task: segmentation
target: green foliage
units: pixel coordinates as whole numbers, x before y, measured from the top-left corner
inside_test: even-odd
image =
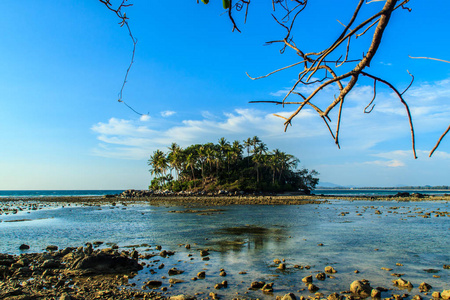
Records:
[[[168,189],[173,191],[196,190],[215,191],[221,189],[231,191],[262,192],[279,192],[303,190],[309,192],[318,184],[317,172],[304,169],[296,169],[299,161],[296,157],[276,149],[270,152],[266,145],[256,136],[245,140],[242,145],[238,140],[231,143],[224,138],[219,139],[218,143],[195,144],[183,149],[175,143],[170,146],[167,154],[159,150],[155,151],[148,161],[151,173],[156,176],[151,182],[150,188],[154,190]]]

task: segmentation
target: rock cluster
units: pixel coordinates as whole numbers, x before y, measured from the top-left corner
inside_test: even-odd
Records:
[[[24,254],[16,256],[4,254],[0,254],[0,299],[97,299],[129,299],[144,293],[138,291],[120,290],[118,286],[126,284],[130,275],[143,268],[132,255],[125,251],[119,252],[110,248],[99,250],[93,250],[91,243],[86,246],[77,248],[70,247],[60,250],[55,250],[55,247],[48,247],[49,252]],[[153,292],[154,300],[159,296]]]

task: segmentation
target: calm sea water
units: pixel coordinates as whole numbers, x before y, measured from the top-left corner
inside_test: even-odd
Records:
[[[109,194],[120,194],[125,190],[0,190],[0,198],[13,197],[19,198],[20,197],[30,198],[33,197],[50,197],[71,196],[101,196]]]
[[[450,218],[446,216],[436,217],[437,212],[450,212],[450,204],[444,201],[403,203],[393,202],[339,201],[331,200],[330,203],[289,206],[237,206],[213,207],[219,211],[205,211],[206,207],[188,207],[204,213],[178,213],[173,211],[183,211],[187,207],[161,207],[145,205],[121,206],[79,206],[49,207],[34,211],[20,211],[16,214],[0,215],[0,252],[19,254],[18,246],[24,242],[32,247],[28,252],[42,251],[49,243],[61,247],[80,246],[87,242],[102,241],[107,245],[116,244],[122,247],[133,246],[141,253],[160,252],[155,250],[155,245],[162,245],[164,249],[177,251],[175,255],[167,258],[157,257],[147,261],[148,265],[133,280],[139,288],[145,280],[161,280],[169,268],[175,267],[186,272],[177,278],[187,281],[168,288],[171,294],[215,291],[227,299],[240,296],[270,299],[288,292],[306,296],[311,295],[300,280],[307,275],[314,275],[330,264],[338,271],[333,279],[329,278],[322,282],[314,278],[314,282],[324,294],[348,290],[352,281],[364,278],[370,280],[373,287],[393,288],[391,272],[405,274],[403,278],[412,282],[414,286],[413,290],[385,292],[382,296],[387,298],[392,293],[418,295],[418,285],[424,281],[432,285],[434,290],[450,289],[450,270],[443,269],[443,264],[450,264]],[[274,295],[265,295],[258,291],[246,291],[251,282],[257,280],[274,282]],[[198,250],[210,248],[210,261],[202,261]],[[214,284],[227,280],[230,287],[219,291],[214,289]],[[208,280],[189,280],[202,270],[206,271]],[[287,270],[278,270],[273,259],[285,260]],[[228,273],[226,277],[218,276],[221,267]],[[156,267],[162,262],[167,266],[160,270]],[[191,250],[179,245],[191,244]],[[293,267],[311,265],[310,269]],[[430,212],[430,218],[419,217]],[[388,272],[380,268],[393,268]]]
[[[28,198],[33,197],[48,197],[71,196],[101,196],[109,194],[120,194],[125,190],[0,190],[0,198],[13,197],[17,198],[22,197]],[[400,190],[392,189],[316,189],[312,193],[318,195],[324,194],[322,195],[363,196],[390,195],[396,195]],[[436,195],[450,194],[450,190],[401,190],[402,192],[417,193]]]
[[[328,195],[351,196],[382,196],[395,195],[400,192],[417,193],[428,195],[439,195],[450,194],[450,190],[435,190],[431,189],[427,190],[423,189],[401,189],[403,190],[395,189],[317,189],[313,191],[313,194],[319,195],[323,194],[324,195]]]

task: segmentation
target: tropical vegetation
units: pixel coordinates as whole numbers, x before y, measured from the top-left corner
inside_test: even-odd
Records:
[[[175,143],[168,147],[167,153],[156,149],[148,161],[151,173],[154,177],[149,188],[153,190],[171,190],[175,192],[184,190],[205,191],[215,191],[220,190],[254,192],[270,192],[303,191],[308,193],[318,184],[317,171],[304,169],[297,169],[300,160],[292,155],[277,149],[269,151],[266,144],[256,136],[241,142],[237,140],[231,143],[223,137],[219,139],[217,144],[211,143],[190,145],[184,149]]]

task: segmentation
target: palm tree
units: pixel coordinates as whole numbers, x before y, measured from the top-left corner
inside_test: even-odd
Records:
[[[213,150],[213,145],[207,144],[206,146],[205,155],[206,161],[209,165],[209,169],[210,175],[212,172],[212,164],[215,160],[214,149]]]
[[[206,159],[206,153],[205,146],[201,145],[197,148],[198,160],[200,161],[201,165],[201,171],[202,181],[204,182],[205,177],[204,174],[204,163]]]
[[[185,161],[186,163],[186,169],[189,168],[191,169],[192,175],[193,180],[195,180],[194,167],[196,163],[196,158],[193,153],[189,153],[191,154],[188,154]]]
[[[168,157],[168,162],[172,169],[176,169],[175,170],[177,176],[177,180],[179,178],[179,174],[181,170],[182,166],[183,158],[183,152],[182,154],[183,149],[175,143],[172,143],[170,147],[167,147],[170,151],[167,157]]]
[[[230,145],[228,141],[223,137],[221,139],[220,137],[218,144],[220,156],[220,160],[223,161],[225,157],[226,158],[228,163],[228,159],[227,152],[229,151],[230,147]]]
[[[253,147],[253,152],[257,151],[256,150],[257,145],[262,142],[258,136],[254,136],[251,140],[251,144]]]
[[[161,176],[159,175],[164,175],[168,167],[167,159],[164,153],[160,150],[156,150],[153,154],[148,161],[148,165],[152,167],[150,171],[152,175]]]
[[[235,140],[232,145],[231,148],[231,156],[234,164],[236,164],[238,160],[242,157],[242,150],[243,146],[241,145],[239,141]]]
[[[253,143],[251,138],[247,138],[247,139],[242,142],[244,142],[244,146],[247,150],[247,157],[248,157],[250,152],[250,148],[253,144]]]
[[[259,182],[259,169],[260,165],[264,163],[264,154],[266,154],[268,149],[265,143],[259,142],[254,147],[254,155],[252,159],[255,163],[256,167],[257,178],[257,182]],[[256,135],[255,138],[257,138]]]

